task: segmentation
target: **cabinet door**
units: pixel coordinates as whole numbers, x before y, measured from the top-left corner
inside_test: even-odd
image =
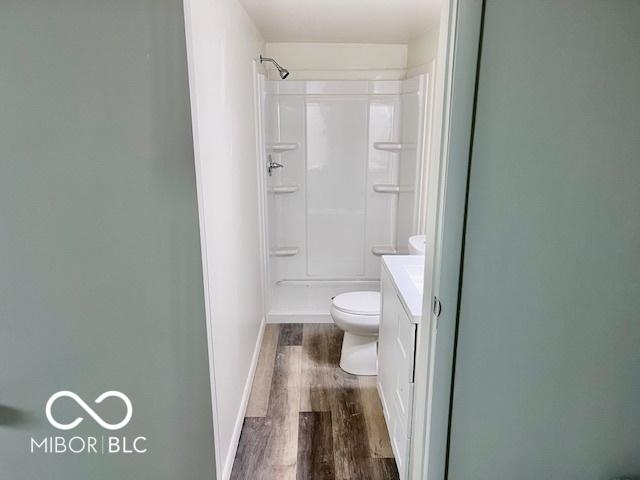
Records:
[[[406,478],[407,458],[409,451],[410,424],[412,413],[413,387],[413,376],[415,345],[415,331],[416,325],[410,322],[409,318],[396,295],[396,302],[397,308],[395,317],[396,323],[395,336],[393,344],[393,356],[396,367],[393,385],[393,398],[391,402],[395,420],[391,437],[396,452],[396,460],[401,478]]]
[[[411,323],[410,318],[406,313],[399,299],[393,284],[384,270],[382,284],[383,304],[380,333],[379,356],[379,383],[390,437],[401,479],[406,477],[407,460],[410,432],[409,428],[412,411],[414,355],[415,351],[415,324]]]
[[[378,353],[378,377],[379,389],[384,410],[386,415],[388,415],[389,403],[393,397],[393,378],[397,368],[394,361],[393,352],[394,339],[397,336],[396,331],[397,328],[396,313],[399,306],[397,300],[394,286],[387,271],[383,267],[382,272],[382,301],[381,318],[379,334]]]

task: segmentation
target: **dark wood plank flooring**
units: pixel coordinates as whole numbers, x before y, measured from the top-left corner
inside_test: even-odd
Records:
[[[267,325],[257,369],[261,376],[256,375],[231,476],[235,480],[253,479],[260,480],[395,480],[398,475],[385,424],[381,405],[375,387],[375,377],[359,377],[348,374],[339,368],[342,333],[336,326],[328,324],[284,324],[280,325]]]
[[[331,411],[325,412],[299,412],[299,419],[297,471],[297,479],[301,480],[308,479],[335,479],[335,471]]]

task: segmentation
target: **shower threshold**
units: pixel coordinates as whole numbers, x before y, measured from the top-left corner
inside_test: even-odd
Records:
[[[337,295],[348,292],[360,290],[375,291],[380,289],[379,279],[360,279],[356,280],[338,279],[327,279],[282,279],[272,284],[269,313],[267,319],[269,323],[333,323],[329,312],[331,305],[331,299]]]

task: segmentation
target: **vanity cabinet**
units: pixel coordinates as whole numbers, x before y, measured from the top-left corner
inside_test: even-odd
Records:
[[[382,303],[378,350],[378,390],[383,406],[384,414],[401,480],[408,478],[408,458],[410,447],[410,440],[414,378],[414,368],[416,333],[415,318],[407,312],[393,278],[385,262],[383,262],[381,281],[381,293]]]

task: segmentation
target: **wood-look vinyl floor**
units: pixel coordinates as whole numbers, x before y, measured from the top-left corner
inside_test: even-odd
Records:
[[[332,324],[284,324],[266,326],[255,377],[231,477],[236,480],[395,480],[398,475],[375,382],[375,377],[357,377],[340,370],[339,361],[343,333]]]

